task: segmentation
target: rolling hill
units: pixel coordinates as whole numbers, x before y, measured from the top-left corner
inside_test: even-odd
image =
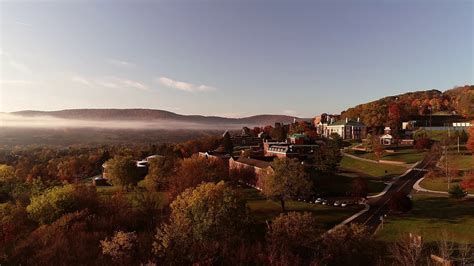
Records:
[[[72,120],[103,121],[167,121],[192,123],[214,125],[224,124],[237,125],[257,125],[261,126],[268,125],[272,125],[277,122],[286,123],[291,123],[295,117],[283,115],[271,115],[267,114],[238,118],[230,118],[214,116],[188,115],[183,115],[163,110],[149,109],[67,109],[69,110],[51,111],[30,111],[32,110],[13,112],[9,114],[14,115],[33,118],[36,117],[49,117]]]
[[[387,124],[389,113],[389,107],[396,104],[399,110],[402,120],[409,119],[414,117],[432,114],[437,115],[456,114],[467,119],[474,119],[474,85],[467,85],[465,86],[457,87],[443,92],[438,90],[431,90],[410,92],[398,95],[385,97],[378,100],[362,104],[349,108],[341,113],[342,118],[354,118],[358,117],[367,125],[371,127],[382,127]]]

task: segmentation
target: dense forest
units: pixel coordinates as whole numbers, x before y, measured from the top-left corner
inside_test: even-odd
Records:
[[[466,85],[468,86],[457,87],[443,92],[436,90],[432,90],[412,92],[399,95],[386,97],[378,100],[356,106],[343,111],[341,114],[343,118],[347,117],[352,118],[360,117],[361,121],[370,127],[381,127],[387,125],[390,115],[390,109],[400,114],[402,120],[409,119],[414,116],[433,114],[447,114],[455,112],[457,114],[467,118],[474,118],[474,85]]]

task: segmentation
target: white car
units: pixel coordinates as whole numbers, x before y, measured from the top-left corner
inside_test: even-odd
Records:
[[[328,204],[327,200],[323,200],[325,201],[322,201],[322,205],[327,205]]]
[[[335,201],[333,205],[336,206],[340,206],[341,204],[341,202],[339,201]]]
[[[342,207],[346,207],[347,205],[347,203],[346,202],[342,202],[340,206]]]
[[[314,202],[315,204],[319,204],[323,202],[323,199],[321,198],[317,198]]]

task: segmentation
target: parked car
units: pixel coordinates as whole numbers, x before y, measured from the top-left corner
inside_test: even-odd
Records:
[[[341,205],[341,202],[339,201],[335,201],[333,205],[336,206],[336,207]]]
[[[328,201],[327,200],[323,200],[322,203],[322,205],[327,205],[328,203]]]
[[[346,207],[348,205],[347,202],[342,202],[341,205],[341,207]]]
[[[319,204],[323,202],[323,199],[321,198],[317,198],[314,202],[314,203]]]

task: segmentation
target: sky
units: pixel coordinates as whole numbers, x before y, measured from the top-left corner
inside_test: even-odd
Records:
[[[386,96],[417,90],[433,89],[446,90],[458,85],[474,84],[474,1],[467,0],[441,1],[387,1],[279,1],[260,0],[184,1],[73,1],[0,1],[0,112],[24,110],[56,110],[78,108],[145,108],[162,109],[184,114],[196,114],[240,117],[257,114],[284,114],[302,117],[311,117],[324,112],[337,113],[349,107]]]

